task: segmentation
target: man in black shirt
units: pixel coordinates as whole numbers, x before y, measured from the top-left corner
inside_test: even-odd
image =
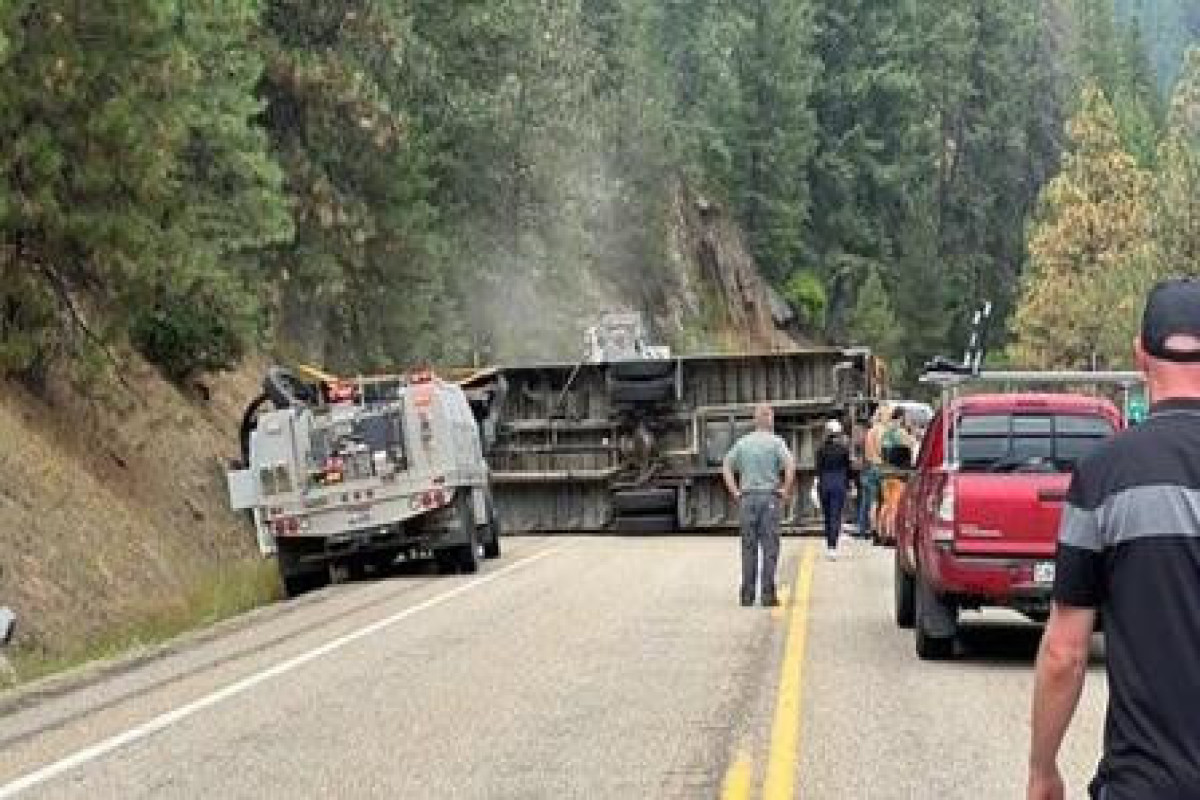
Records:
[[[1200,281],[1176,280],[1159,284],[1149,296],[1136,352],[1154,404],[1147,422],[1111,440],[1078,464],[1068,495],[1059,537],[1053,612],[1044,634],[1036,668],[1028,799],[1055,800],[1066,795],[1057,764],[1057,753],[1082,691],[1091,637],[1099,611],[1105,633],[1110,694],[1102,759],[1090,795],[1100,800],[1178,800],[1200,798]]]

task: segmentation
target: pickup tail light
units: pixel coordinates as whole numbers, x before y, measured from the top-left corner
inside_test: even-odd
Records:
[[[955,495],[952,483],[947,483],[942,492],[936,512],[936,517],[931,532],[931,537],[935,546],[942,548],[949,548],[953,547],[955,536]]]
[[[936,518],[938,522],[954,524],[955,518],[955,492],[952,484],[947,484],[942,492],[937,509]]]

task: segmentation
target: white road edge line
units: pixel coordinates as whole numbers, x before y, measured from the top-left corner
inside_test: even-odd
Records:
[[[0,800],[13,797],[64,773],[100,758],[120,748],[153,735],[195,714],[355,642],[389,627],[401,621],[496,580],[509,573],[543,559],[564,549],[569,544],[561,544],[506,566],[329,642],[321,646],[286,660],[191,702],[153,718],[144,723],[92,745],[5,784],[0,786]]]

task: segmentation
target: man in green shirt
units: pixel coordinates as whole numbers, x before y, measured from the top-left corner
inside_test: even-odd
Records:
[[[723,473],[726,488],[740,505],[742,576],[740,597],[742,606],[752,606],[759,581],[759,553],[762,552],[761,599],[763,606],[778,606],[775,580],[780,544],[780,525],[784,500],[791,492],[795,478],[795,462],[783,439],[773,432],[773,411],[769,405],[761,404],[755,408],[755,430],[739,439],[724,458]]]

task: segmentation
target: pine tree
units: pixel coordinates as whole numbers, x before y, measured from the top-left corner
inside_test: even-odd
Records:
[[[239,359],[247,342],[264,333],[259,321],[265,275],[261,267],[261,248],[289,241],[294,231],[282,191],[282,172],[269,156],[267,137],[255,122],[263,107],[254,92],[263,73],[263,61],[251,43],[261,14],[257,0],[197,0],[181,7],[175,26],[187,55],[182,67],[189,81],[179,89],[185,129],[174,177],[183,190],[171,214],[191,242],[176,260],[163,262],[130,317],[134,343],[177,381],[194,371],[229,367]]]
[[[889,295],[878,272],[873,270],[867,276],[859,288],[848,326],[848,331],[854,342],[870,346],[875,353],[888,361],[892,369],[902,374],[905,366],[902,361],[903,349],[903,332],[892,306]]]
[[[1026,367],[1093,368],[1128,363],[1129,345],[1137,325],[1138,301],[1158,271],[1151,235],[1151,178],[1123,147],[1114,111],[1096,84],[1085,86],[1080,109],[1069,123],[1070,148],[1061,173],[1044,189],[1041,210],[1030,240],[1031,262],[1020,303],[1012,320],[1015,339],[1011,354],[1014,361]]]
[[[759,266],[767,276],[776,280],[787,277],[803,259],[802,234],[809,210],[808,188],[804,176],[816,139],[815,120],[808,101],[820,71],[820,63],[812,54],[813,23],[809,4],[792,0],[749,0],[743,4],[748,26],[737,55],[741,119],[735,129],[728,132],[727,139],[736,142],[732,198]]]
[[[435,264],[437,217],[429,201],[428,161],[403,106],[412,37],[405,16],[394,5],[348,1],[313,3],[302,0],[269,0],[264,18],[267,71],[260,90],[266,105],[264,117],[276,158],[282,164],[297,231],[294,241],[271,252],[270,259],[282,278],[281,320],[276,334],[299,354],[338,369],[367,369],[440,356],[442,343],[455,338],[439,336],[438,312],[448,306],[441,271]]]
[[[254,57],[245,52],[255,5],[246,1],[197,6],[194,12],[148,0],[103,0],[84,4],[52,0],[7,4],[8,57],[0,71],[0,134],[5,142],[0,168],[10,198],[1,221],[7,243],[2,265],[7,328],[23,332],[25,345],[8,346],[5,368],[41,374],[60,351],[78,350],[81,340],[103,347],[132,331],[136,343],[176,378],[198,369],[228,366],[244,346],[250,315],[237,313],[249,296],[222,268],[221,257],[287,234],[270,167],[248,126],[255,109],[245,95],[257,77]],[[255,200],[240,219],[244,230],[226,224],[220,231],[202,223],[221,202],[239,203],[237,186],[226,192],[232,177],[241,176]],[[208,55],[194,38],[187,14],[198,20],[214,20]],[[231,55],[230,72],[204,70],[215,62],[215,51]],[[199,174],[197,153],[207,146],[206,176]],[[180,302],[158,303],[169,292]]]
[[[1183,70],[1172,97],[1167,133],[1159,147],[1155,217],[1156,240],[1161,250],[1163,271],[1172,274],[1200,275],[1200,47],[1194,47],[1188,52]]]

